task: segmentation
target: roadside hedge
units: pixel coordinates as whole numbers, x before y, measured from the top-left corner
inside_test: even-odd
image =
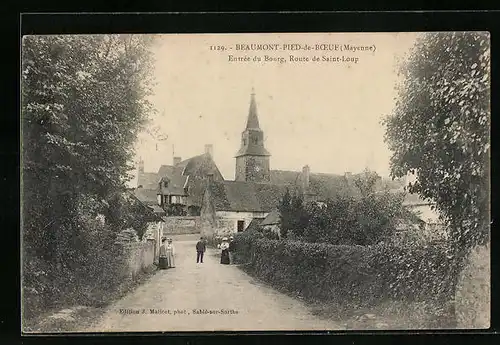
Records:
[[[443,246],[405,248],[386,244],[366,246],[335,245],[285,240],[271,240],[242,233],[235,238],[237,251],[236,259],[238,263],[248,263],[256,276],[275,286],[299,293],[303,296],[339,302],[349,302],[368,305],[387,300],[448,302],[453,298],[459,266],[457,261]]]
[[[128,274],[127,265],[128,257],[121,244],[107,244],[106,236],[117,237],[107,226],[95,221],[82,222],[85,226],[85,232],[79,237],[80,245],[79,251],[68,252],[59,266],[36,257],[27,259],[28,255],[23,253],[22,298],[22,306],[23,320],[32,319],[43,314],[51,309],[75,305],[94,306],[98,307],[107,304],[113,297],[131,284],[131,278]]]

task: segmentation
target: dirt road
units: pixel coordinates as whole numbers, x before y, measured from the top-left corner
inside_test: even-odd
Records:
[[[301,302],[278,292],[261,284],[235,266],[221,265],[215,250],[209,249],[205,255],[204,264],[197,264],[195,248],[196,238],[184,236],[173,240],[176,246],[176,268],[160,271],[142,286],[108,308],[100,320],[93,327],[81,331],[100,332],[163,331],[171,332],[178,331],[201,331],[302,330],[338,330],[343,328],[332,321],[323,320],[311,314],[307,307]]]

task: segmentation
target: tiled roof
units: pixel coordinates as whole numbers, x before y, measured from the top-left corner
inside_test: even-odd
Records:
[[[163,195],[186,195],[184,188],[189,176],[186,176],[178,174],[172,174],[169,176],[165,176],[160,179],[162,183],[160,189]],[[163,186],[163,182],[168,181],[167,187]]]
[[[265,218],[253,218],[249,224],[245,229],[245,231],[250,231],[259,230],[261,224],[264,219]]]
[[[290,185],[300,184],[301,179],[300,181],[301,172],[292,171],[280,170],[271,170],[270,173],[270,182],[274,184],[292,184]]]
[[[309,188],[308,192],[317,196],[319,200],[324,200],[330,198],[334,198],[339,195],[344,194],[355,195],[356,193],[355,189],[349,186],[344,176],[331,174],[317,173],[310,173],[309,182]],[[271,183],[283,184],[287,184],[300,191],[302,184],[302,172],[278,170],[271,170],[270,175],[270,179]]]
[[[138,176],[138,181],[137,186],[142,186],[142,188],[149,189],[155,189],[158,187],[158,183],[159,179],[157,173],[145,172],[144,173],[140,173]]]
[[[158,178],[158,179],[165,176],[169,176],[173,173],[174,169],[174,166],[168,165],[162,165],[159,169],[157,174]]]
[[[250,143],[240,148],[238,152],[236,153],[236,157],[247,155],[260,156],[270,156],[270,153],[261,145],[257,145]]]
[[[267,212],[269,212],[278,205],[287,187],[286,185],[278,185],[266,183],[260,183],[237,181],[213,181],[209,187],[215,204],[216,210],[227,211]]]
[[[143,203],[149,206],[150,205],[157,205],[157,190],[153,189],[138,188],[133,191],[133,193],[137,198],[139,200]]]
[[[325,200],[331,198],[335,198],[341,195],[347,195],[356,196],[356,191],[346,180],[344,176],[331,174],[310,173],[310,189],[317,195],[319,199]]]
[[[198,169],[203,167],[210,163],[212,160],[211,156],[206,153],[201,155],[195,156],[180,162],[175,167],[175,172],[178,172],[183,175],[192,175],[196,173]],[[215,171],[213,171],[213,175],[220,175],[220,172],[215,165]]]

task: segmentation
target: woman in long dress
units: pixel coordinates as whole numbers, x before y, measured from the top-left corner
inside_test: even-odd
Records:
[[[175,247],[172,242],[172,239],[169,238],[167,241],[166,251],[167,255],[167,266],[170,268],[174,268],[175,266]]]
[[[159,250],[159,261],[158,268],[160,269],[164,269],[168,268],[168,263],[167,244],[167,239],[163,238],[162,241],[162,243]]]
[[[221,253],[221,259],[220,263],[223,264],[230,264],[229,253],[228,248],[229,250],[229,245],[228,240],[225,236],[222,240],[221,247],[220,245]]]

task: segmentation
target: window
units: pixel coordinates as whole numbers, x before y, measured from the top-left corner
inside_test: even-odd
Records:
[[[237,230],[238,232],[242,232],[244,229],[244,223],[246,223],[242,220],[238,220],[240,221],[237,221]]]
[[[257,143],[258,145],[258,138],[257,137],[253,137],[252,139],[252,143],[256,145]]]
[[[246,140],[244,137],[243,142],[243,146],[246,146]]]
[[[168,181],[164,181],[163,184],[163,185],[165,188],[168,187]]]
[[[164,197],[164,204],[169,204],[169,196],[167,195],[162,196]]]

